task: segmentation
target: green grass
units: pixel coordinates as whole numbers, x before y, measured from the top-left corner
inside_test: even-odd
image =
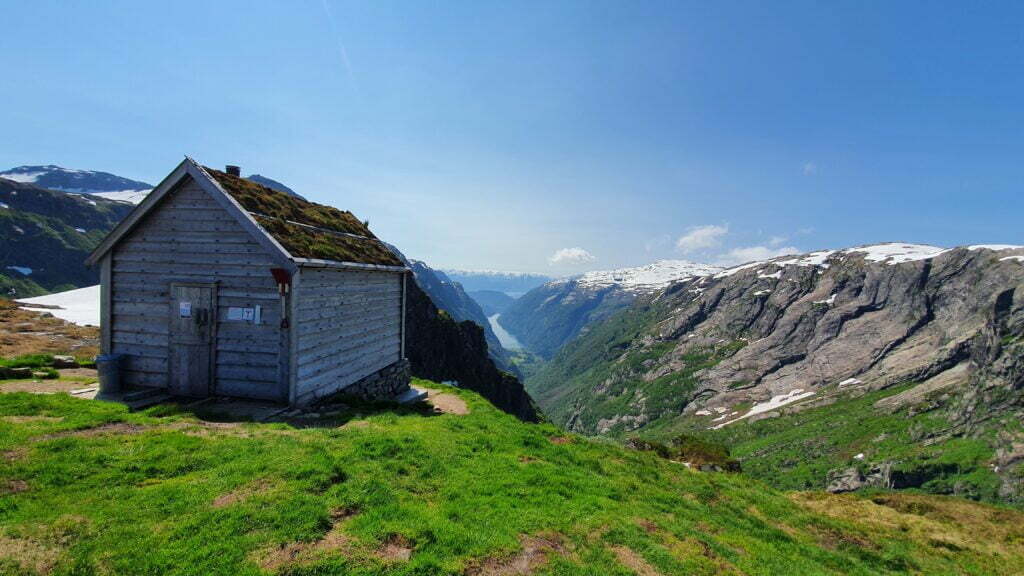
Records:
[[[11,358],[0,358],[0,367],[17,368],[23,367],[40,368],[47,366],[52,366],[53,362],[53,356],[48,354],[32,354],[30,355],[24,355]]]
[[[896,474],[930,476],[917,489],[935,493],[954,493],[974,499],[998,500],[999,479],[991,468],[996,432],[1020,430],[1020,423],[1010,420],[993,422],[967,436],[955,431],[944,410],[936,410],[911,415],[905,408],[894,413],[887,413],[874,407],[875,402],[911,387],[904,385],[854,398],[845,398],[826,406],[785,413],[779,417],[752,422],[742,421],[715,431],[704,431],[705,435],[730,447],[732,456],[742,461],[744,472],[767,482],[780,489],[823,489],[829,469],[852,467],[868,468],[872,463],[892,462]],[[865,454],[862,460],[853,458],[859,454]]]
[[[832,574],[939,573],[1008,574],[1024,572],[1024,514],[949,498],[892,496],[883,502],[816,494],[785,495],[738,474],[698,473],[652,454],[564,435],[550,424],[525,424],[493,408],[473,392],[450,389],[470,406],[469,415],[433,415],[413,409],[359,407],[311,427],[259,423],[215,424],[169,406],[132,414],[119,405],[55,395],[0,394],[0,558],[0,574],[45,569],[54,574],[258,574],[269,557],[280,561],[266,566],[286,574],[461,574],[474,566],[497,566],[520,550],[523,536],[544,536],[554,549],[533,562],[535,574],[626,575],[633,573],[616,558],[625,550],[659,574]],[[389,545],[412,549],[409,559],[387,558],[379,553]]]

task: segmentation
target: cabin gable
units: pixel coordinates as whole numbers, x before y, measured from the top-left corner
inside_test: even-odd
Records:
[[[211,322],[215,322],[212,345],[211,394],[280,400],[289,399],[288,370],[281,365],[288,360],[287,330],[281,331],[281,308],[278,287],[269,269],[282,265],[278,254],[270,253],[215,196],[189,175],[182,178],[112,246],[105,258],[109,258],[109,337],[109,352],[124,354],[122,373],[126,385],[167,388],[170,383],[172,314],[183,313],[173,307],[172,284],[211,284],[216,286]],[[247,315],[254,315],[257,309],[259,318],[242,319]]]

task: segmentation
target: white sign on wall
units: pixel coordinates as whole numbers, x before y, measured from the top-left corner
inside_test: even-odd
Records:
[[[192,303],[189,301],[179,301],[179,316],[182,318],[190,318],[192,315]]]
[[[232,321],[239,321],[252,322],[256,324],[260,324],[260,307],[258,306],[254,308],[248,307],[229,307],[227,316],[227,320]]]

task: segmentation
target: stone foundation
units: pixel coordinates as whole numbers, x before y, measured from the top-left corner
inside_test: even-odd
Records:
[[[339,391],[340,395],[357,397],[365,400],[376,401],[393,399],[409,389],[409,383],[411,378],[410,365],[408,359],[403,359],[376,372],[350,385]]]

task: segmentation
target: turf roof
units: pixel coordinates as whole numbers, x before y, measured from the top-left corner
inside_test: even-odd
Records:
[[[204,167],[205,171],[248,212],[255,218],[260,225],[294,257],[356,263],[400,266],[403,264],[386,245],[374,236],[367,226],[350,212],[304,200],[291,195],[215,169]]]

